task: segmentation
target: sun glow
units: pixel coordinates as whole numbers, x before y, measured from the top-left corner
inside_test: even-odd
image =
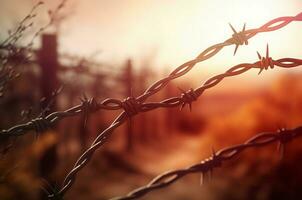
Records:
[[[61,51],[79,55],[89,56],[101,50],[100,59],[104,61],[121,63],[130,57],[139,63],[147,57],[152,57],[153,63],[160,68],[168,65],[171,69],[195,57],[209,46],[223,41],[231,37],[232,31],[229,27],[228,23],[232,24],[236,30],[240,31],[246,22],[246,29],[257,28],[272,19],[282,16],[292,16],[302,12],[302,0],[296,0],[179,0],[126,0],[122,1],[114,0],[92,0],[88,1],[74,0],[75,10],[70,18],[63,24],[60,39]],[[234,46],[225,48],[213,58],[201,64],[208,66],[214,72],[224,69],[241,62],[252,62],[257,59],[256,52],[264,53],[266,44],[270,44],[271,56],[277,58],[285,56],[292,57],[301,57],[301,23],[294,22],[280,30],[270,33],[262,33],[249,40],[249,46],[240,46],[235,57],[233,57]],[[12,7],[16,4],[21,7],[21,3],[16,0],[11,0]],[[55,5],[57,0],[50,3]],[[197,70],[204,67],[196,67]]]
[[[302,2],[298,0],[252,0],[232,0],[228,1],[218,0],[179,0],[174,2],[157,0],[153,1],[144,0],[140,1],[130,0],[126,2],[109,1],[95,1],[89,4],[84,1],[79,1],[81,9],[71,22],[66,25],[73,29],[69,31],[74,33],[63,39],[63,47],[68,50],[76,49],[77,52],[81,51],[85,54],[99,49],[103,49],[102,59],[125,59],[129,57],[137,58],[147,55],[156,50],[156,63],[159,67],[166,66],[173,68],[182,63],[197,56],[203,50],[209,46],[223,41],[233,35],[228,23],[232,24],[236,30],[241,30],[245,22],[248,29],[258,27],[270,20],[282,16],[296,15],[301,12]],[[302,42],[298,29],[302,24],[292,23],[289,27],[283,28],[287,31],[282,30],[269,34],[263,33],[256,36],[249,41],[248,47],[239,47],[236,57],[232,57],[235,47],[229,47],[210,61],[206,61],[206,65],[210,65],[214,71],[222,68],[226,68],[236,63],[254,61],[256,57],[256,51],[264,52],[266,44],[270,43],[272,56],[302,56],[299,50]],[[76,25],[80,22],[86,25],[80,27]],[[76,48],[74,44],[80,44],[82,48]]]
[[[215,0],[206,2],[200,0],[198,6],[194,6],[187,18],[186,22],[181,24],[178,32],[170,36],[171,45],[166,47],[166,61],[175,59],[184,60],[194,57],[207,47],[218,42],[222,42],[233,34],[227,23],[231,23],[237,31],[241,31],[246,22],[246,29],[256,28],[262,25],[272,19],[282,16],[296,15],[302,11],[297,5],[299,4],[302,9],[302,2],[290,3],[290,1],[272,0],[267,1],[257,0],[252,1],[240,0],[225,1]],[[289,27],[283,28],[287,31],[282,30],[267,34],[267,33],[259,34],[250,40],[248,47],[240,46],[236,57],[232,58],[234,47],[226,48],[225,52],[218,55],[213,58],[206,64],[229,67],[225,63],[232,63],[247,62],[256,58],[256,51],[264,53],[266,44],[270,44],[272,56],[294,56],[299,54],[302,42],[298,28],[302,25],[297,23],[292,23]]]

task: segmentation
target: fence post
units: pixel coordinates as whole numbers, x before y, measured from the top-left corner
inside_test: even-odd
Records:
[[[52,93],[58,88],[58,81],[57,76],[58,66],[57,39],[56,34],[42,34],[42,43],[41,48],[38,54],[38,60],[41,70],[40,80],[41,90],[41,95],[46,98],[46,101],[42,102],[42,109],[46,109],[48,102],[52,97]],[[52,181],[50,175],[54,169],[56,165],[57,159],[56,148],[56,144],[55,144],[49,148],[40,159],[40,165],[39,169],[42,177],[51,183]],[[50,111],[56,111],[56,99],[52,99],[54,103],[49,107]]]
[[[43,34],[42,37],[42,44],[41,49],[39,52],[39,58],[38,58],[41,69],[41,77],[40,81],[41,87],[41,95],[46,98],[46,101],[42,104],[42,108],[45,108],[47,105],[47,100],[48,100],[52,97],[52,93],[58,88],[58,81],[57,77],[58,65],[57,41],[57,36],[54,34]],[[56,110],[56,103],[54,100],[54,102],[50,108],[52,110]]]

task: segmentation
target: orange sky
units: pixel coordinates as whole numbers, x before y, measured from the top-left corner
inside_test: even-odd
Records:
[[[239,31],[246,21],[248,29],[257,27],[276,17],[290,15],[295,15],[302,12],[302,0],[175,0],[70,0],[68,5],[72,5],[73,14],[63,25],[60,39],[61,51],[88,56],[100,50],[99,59],[113,63],[120,63],[129,57],[135,58],[138,65],[149,56],[158,67],[167,66],[173,68],[194,57],[208,46],[225,40],[230,37],[232,33],[227,23],[231,22]],[[243,62],[253,62],[257,60],[256,51],[265,52],[266,43],[270,44],[272,58],[287,57],[302,57],[301,47],[302,41],[302,23],[295,22],[280,30],[275,32],[260,34],[250,40],[250,45],[240,47],[237,55],[233,57],[234,47],[228,47],[210,60],[198,65],[196,70],[206,67],[214,72],[224,70],[235,64]],[[10,17],[21,18],[33,4],[31,0],[0,0],[0,11],[1,23]],[[47,7],[52,7],[59,1],[45,1]]]

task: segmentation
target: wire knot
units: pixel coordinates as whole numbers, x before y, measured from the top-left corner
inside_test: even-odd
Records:
[[[82,109],[84,116],[84,122],[83,126],[85,129],[87,124],[89,112],[94,112],[98,110],[99,109],[99,105],[95,99],[95,98],[88,99],[86,95],[84,93],[82,99],[81,97],[82,105]]]
[[[86,111],[90,111],[94,112],[98,110],[99,109],[99,105],[97,101],[96,102],[95,98],[88,99],[85,95],[81,100],[82,101],[82,105],[85,110]]]
[[[244,44],[247,45],[248,45],[248,39],[245,33],[246,24],[244,24],[242,31],[238,32],[237,32],[233,26],[229,23],[230,26],[233,32],[232,36],[232,40],[236,46],[234,52],[233,56],[234,55],[235,55],[237,51],[239,46]]]
[[[213,148],[212,151],[212,156],[206,159],[201,162],[202,165],[200,166],[204,169],[202,170],[208,171],[212,171],[214,168],[219,167],[222,165],[222,158],[216,154],[215,150]]]
[[[259,74],[264,70],[266,70],[270,68],[273,69],[274,67],[274,61],[269,55],[269,48],[267,44],[266,55],[266,57],[262,57],[258,51],[257,54],[260,61],[257,62],[258,66],[260,69],[259,73],[257,74]]]
[[[48,120],[42,117],[38,118],[37,118],[30,121],[29,123],[33,126],[34,130],[38,133],[44,132],[45,131],[49,128],[50,124]]]
[[[139,113],[141,109],[141,103],[136,100],[136,98],[132,97],[128,97],[122,101],[121,102],[121,106],[124,110],[126,114],[129,118]]]
[[[280,128],[282,129],[279,129],[277,133],[279,137],[280,142],[281,144],[285,144],[291,141],[292,140],[292,136],[291,131],[288,130],[284,128]]]
[[[181,96],[181,100],[182,102],[180,110],[182,110],[186,104],[188,104],[191,112],[192,109],[192,102],[197,100],[198,98],[198,94],[194,91],[195,90],[191,88],[190,90],[186,91],[183,90],[179,88],[179,91],[180,89],[182,93]]]
[[[200,184],[202,185],[204,181],[204,177],[207,172],[211,173],[210,174],[209,178],[211,179],[211,176],[212,178],[214,168],[220,167],[222,164],[222,158],[216,154],[215,150],[212,147],[212,155],[211,157],[206,159],[201,162],[200,169],[199,169],[202,173],[200,179]]]
[[[220,167],[222,165],[222,161],[221,157],[217,156],[217,155],[214,149],[212,149],[212,155],[209,160],[210,164],[211,162],[212,168],[212,169],[218,167]]]
[[[280,154],[280,160],[283,160],[285,152],[285,145],[293,139],[293,136],[291,131],[289,130],[284,129],[286,128],[282,128],[280,129],[279,129],[277,133],[278,135],[279,141],[279,145],[278,143],[277,149]]]

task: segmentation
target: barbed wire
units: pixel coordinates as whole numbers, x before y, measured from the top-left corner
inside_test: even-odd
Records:
[[[149,97],[155,94],[161,90],[171,81],[188,73],[196,64],[201,62],[210,58],[219,52],[224,47],[232,45],[236,45],[234,53],[235,54],[239,46],[244,44],[248,45],[248,40],[257,34],[263,32],[267,32],[274,31],[280,29],[290,23],[294,21],[302,21],[302,13],[297,14],[299,15],[294,16],[280,17],[272,20],[268,22],[260,27],[255,29],[245,30],[245,24],[242,31],[238,32],[230,25],[234,33],[233,33],[232,37],[228,39],[221,43],[216,44],[206,49],[196,57],[196,58],[181,65],[174,70],[166,77],[156,82],[146,89],[144,93],[133,100],[137,102],[142,103],[146,101]],[[83,103],[68,109],[64,111],[60,111],[54,112],[45,117],[33,119],[27,123],[16,125],[8,129],[4,129],[0,131],[0,137],[6,137],[19,136],[31,131],[41,132],[57,122],[65,118],[75,116],[87,111],[87,105]],[[89,108],[90,112],[95,112],[102,109],[109,110],[117,110],[124,109],[123,105],[125,105],[122,100],[110,98],[106,99],[102,102],[98,102],[93,98],[91,101]],[[188,98],[190,94],[186,94],[183,98]],[[171,99],[171,102],[176,102],[177,99]],[[35,124],[41,124],[44,126],[38,126]],[[60,10],[61,6],[58,6],[58,10]]]
[[[194,59],[185,63],[177,68],[167,77],[156,82],[150,87],[140,96],[136,98],[132,97],[127,97],[124,101],[110,98],[98,103],[94,98],[90,99],[84,99],[81,104],[73,107],[64,111],[60,111],[52,113],[45,117],[36,118],[25,124],[17,125],[7,130],[2,130],[0,137],[7,137],[24,135],[27,131],[34,130],[37,132],[42,132],[56,122],[64,118],[77,115],[82,113],[94,112],[100,109],[115,110],[123,109],[124,110],[114,121],[110,126],[97,136],[90,148],[85,151],[75,164],[74,167],[66,177],[63,183],[63,186],[57,195],[62,196],[70,188],[75,180],[77,173],[88,163],[96,149],[102,145],[109,137],[114,129],[118,127],[128,119],[140,112],[145,112],[162,107],[174,107],[179,106],[183,107],[187,104],[191,107],[191,103],[196,100],[205,90],[215,86],[226,77],[238,75],[247,71],[253,68],[259,68],[260,72],[265,69],[276,66],[289,68],[301,65],[302,61],[298,59],[290,58],[285,58],[277,60],[272,60],[268,55],[268,49],[266,57],[255,63],[251,64],[243,64],[237,65],[224,73],[213,77],[207,81],[200,87],[194,90],[192,89],[187,92],[183,91],[180,97],[174,97],[158,102],[144,103],[148,98],[158,92],[163,88],[171,81],[187,73],[198,63],[210,58],[219,52],[223,47],[235,44],[236,45],[234,53],[235,54],[239,46],[244,44],[248,45],[248,39],[261,32],[267,32],[279,29],[293,21],[302,21],[302,13],[292,17],[283,17],[272,20],[261,27],[257,29],[245,30],[245,24],[242,31],[238,32],[231,26],[234,33],[231,38],[222,43],[217,44],[210,47],[205,50]],[[49,195],[50,199],[56,197],[56,195]]]
[[[154,102],[142,103],[133,97],[127,97],[124,101],[120,102],[112,99],[109,103],[121,104],[119,105],[125,109],[113,122],[110,126],[97,136],[92,144],[80,157],[76,162],[72,170],[68,173],[63,182],[61,190],[59,191],[57,195],[63,196],[65,193],[73,184],[79,171],[87,164],[92,157],[95,151],[103,144],[104,144],[111,135],[112,131],[114,130],[122,124],[128,119],[141,112],[145,112],[157,109],[158,108],[165,108],[181,106],[181,108],[188,104],[191,110],[191,103],[197,100],[199,96],[201,96],[205,90],[212,88],[220,82],[227,77],[236,76],[246,72],[251,69],[255,68],[260,69],[259,73],[270,68],[274,68],[275,66],[285,68],[289,68],[296,67],[302,64],[302,60],[293,58],[285,58],[274,60],[269,56],[269,48],[267,44],[266,57],[261,57],[261,55],[257,52],[260,61],[253,63],[243,63],[235,66],[231,68],[224,73],[214,76],[206,81],[205,81],[203,85],[195,89],[191,89],[187,91],[183,91],[180,96],[166,99],[160,102]],[[55,197],[55,194],[49,195],[50,200]]]
[[[174,183],[187,175],[195,173],[200,173],[203,175],[209,172],[211,173],[215,168],[219,167],[226,161],[230,160],[234,157],[238,155],[245,150],[255,148],[262,147],[270,144],[276,142],[283,146],[292,140],[302,136],[302,126],[289,130],[281,129],[276,132],[267,132],[261,133],[251,138],[244,143],[228,147],[221,150],[217,152],[213,151],[213,155],[210,157],[202,161],[187,168],[167,172],[160,175],[155,178],[151,181],[145,186],[136,189],[124,196],[116,197],[110,200],[128,200],[137,199],[153,191],[164,188]]]

